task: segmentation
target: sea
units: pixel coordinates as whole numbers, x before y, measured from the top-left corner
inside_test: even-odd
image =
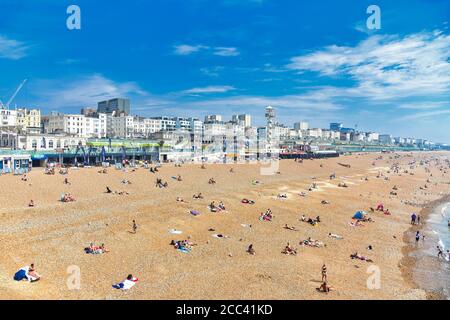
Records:
[[[429,215],[426,224],[426,229],[423,231],[426,236],[426,240],[421,243],[413,254],[416,259],[416,265],[413,271],[413,279],[420,287],[430,292],[438,294],[445,299],[450,300],[450,258],[446,253],[450,248],[450,228],[448,224],[450,220],[450,201],[436,206]],[[443,249],[445,258],[437,258],[438,252],[437,245]]]

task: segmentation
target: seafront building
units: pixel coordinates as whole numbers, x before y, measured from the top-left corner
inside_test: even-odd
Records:
[[[424,139],[405,138],[348,128],[339,122],[330,123],[329,128],[311,127],[308,121],[298,121],[290,127],[276,121],[276,113],[273,107],[266,107],[266,126],[255,126],[252,122],[252,116],[248,114],[234,114],[228,121],[220,114],[205,115],[204,121],[193,117],[144,117],[132,114],[130,99],[117,98],[99,102],[97,107],[83,107],[79,114],[67,114],[58,112],[42,115],[39,109],[22,108],[13,110],[0,109],[0,150],[4,156],[3,168],[16,168],[11,154],[21,154],[35,166],[51,162],[92,164],[101,161],[120,161],[126,159],[157,161],[174,161],[215,162],[224,163],[259,160],[269,158],[298,156],[308,151],[318,154],[360,151],[407,150],[434,149],[436,145]]]

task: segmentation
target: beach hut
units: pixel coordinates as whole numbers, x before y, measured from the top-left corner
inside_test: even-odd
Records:
[[[10,154],[6,155],[0,155],[0,173],[8,173],[21,174],[25,173],[29,171],[31,167],[31,159],[30,155],[24,154]]]

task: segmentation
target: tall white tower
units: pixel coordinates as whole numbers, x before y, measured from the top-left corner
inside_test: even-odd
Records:
[[[267,152],[271,157],[273,146],[274,127],[275,113],[275,109],[271,106],[267,106],[266,109],[265,116],[267,120],[267,130],[266,134],[267,138]]]

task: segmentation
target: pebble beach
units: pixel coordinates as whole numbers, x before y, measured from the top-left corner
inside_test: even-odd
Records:
[[[3,257],[0,261],[0,299],[282,299],[428,299],[430,293],[418,285],[410,277],[415,261],[405,257],[412,233],[422,227],[411,228],[410,217],[413,212],[419,213],[428,204],[449,195],[450,174],[448,164],[450,152],[416,152],[412,153],[364,153],[335,158],[298,161],[280,160],[277,174],[261,176],[261,168],[266,164],[206,164],[204,168],[196,164],[163,164],[155,174],[142,167],[120,169],[108,168],[106,173],[99,173],[101,168],[70,168],[68,175],[46,175],[43,168],[33,168],[24,181],[22,176],[0,175],[0,247]],[[34,283],[13,281],[14,273],[20,268],[33,262],[42,279]],[[114,290],[111,285],[124,279],[129,273],[140,279],[130,291]],[[188,254],[174,249],[169,242],[188,239],[196,244]],[[323,264],[327,266],[328,283],[335,289],[329,293],[318,292]],[[105,244],[110,252],[98,255],[86,254],[83,249],[91,243]],[[352,226],[354,213],[361,210],[367,212],[372,221]],[[374,265],[380,272],[380,285],[373,289],[368,283]],[[211,212],[207,206],[212,202],[224,202],[226,209],[220,212]],[[317,247],[303,246],[298,243],[309,238],[319,240],[325,246]],[[315,218],[320,215],[321,222],[314,226],[299,220],[302,215]],[[260,214],[270,208],[273,213],[273,221],[260,221]],[[79,287],[71,288],[72,270],[79,270]],[[297,255],[286,255],[282,252],[288,242],[297,249]],[[66,203],[60,202],[61,193],[70,193],[77,201]],[[370,258],[373,262],[349,258],[355,252]],[[391,214],[369,210],[381,203]],[[168,182],[168,188],[155,187],[157,177]],[[139,225],[136,233],[131,232],[133,219]],[[122,194],[106,194],[106,186]],[[256,253],[252,256],[246,250],[251,243]],[[242,204],[244,198],[254,200],[255,204]],[[204,199],[193,199],[193,194],[202,193]],[[329,237],[330,233],[340,235],[343,239]],[[172,229],[180,230],[181,234],[170,233]],[[31,199],[35,207],[27,207]],[[286,224],[297,230],[283,228]],[[215,184],[207,183],[213,177]],[[215,234],[226,235],[218,239]],[[70,184],[63,183],[66,177]]]

